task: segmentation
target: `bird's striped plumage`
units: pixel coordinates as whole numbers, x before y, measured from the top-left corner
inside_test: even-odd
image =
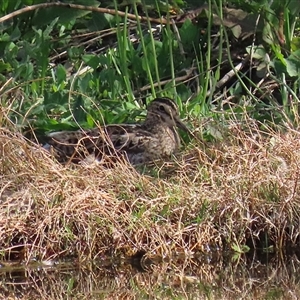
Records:
[[[176,127],[182,128],[184,130],[188,131],[187,127],[183,124],[179,117],[177,105],[170,98],[157,98],[149,104],[145,121],[140,124],[131,124],[109,125],[95,128],[90,130],[66,131],[56,132],[50,133],[47,137],[49,143],[43,147],[51,150],[59,161],[64,162],[70,161],[77,162],[92,154],[99,160],[105,155],[118,156],[125,156],[132,165],[143,164],[143,163],[168,156],[175,152],[180,146],[180,139]]]

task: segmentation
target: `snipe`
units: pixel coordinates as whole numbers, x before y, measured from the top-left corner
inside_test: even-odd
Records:
[[[140,124],[131,124],[109,125],[88,130],[69,131],[53,132],[48,135],[48,144],[43,147],[52,150],[58,161],[63,162],[71,161],[76,162],[83,160],[87,157],[92,154],[99,160],[105,155],[120,156],[125,156],[130,163],[134,165],[142,164],[160,158],[168,157],[180,147],[180,138],[176,126],[188,132],[188,128],[183,124],[179,117],[177,105],[170,98],[157,98],[149,104],[145,121]]]

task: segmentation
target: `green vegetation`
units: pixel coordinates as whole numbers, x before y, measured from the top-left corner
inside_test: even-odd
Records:
[[[229,250],[241,255],[252,248],[263,251],[289,249],[299,244],[297,227],[300,221],[298,169],[300,151],[299,134],[297,130],[300,80],[299,6],[297,1],[251,1],[208,1],[200,7],[188,2],[174,1],[168,5],[162,1],[143,3],[102,3],[100,9],[96,0],[72,1],[72,5],[30,0],[2,0],[0,6],[0,93],[1,105],[0,118],[1,190],[0,224],[2,259],[18,259],[28,262],[34,258],[39,260],[75,257],[81,262],[94,259],[102,254],[130,256],[140,251],[149,255],[171,256],[173,252],[190,253],[191,257],[201,252]],[[98,124],[134,122],[143,119],[146,103],[156,96],[169,96],[178,103],[182,114],[197,138],[193,139],[183,135],[185,147],[176,158],[146,166],[143,170],[137,170],[123,162],[118,162],[111,170],[101,165],[61,165],[37,145],[45,132],[66,129],[91,128]],[[26,9],[26,5],[39,5],[39,9]],[[8,14],[23,8],[15,17]]]

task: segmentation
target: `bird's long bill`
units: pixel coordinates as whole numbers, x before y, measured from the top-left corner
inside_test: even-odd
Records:
[[[181,129],[189,133],[190,131],[186,125],[178,118],[179,119],[174,120],[176,121],[176,125]]]

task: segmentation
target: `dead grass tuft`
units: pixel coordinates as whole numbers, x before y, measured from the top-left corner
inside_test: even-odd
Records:
[[[40,260],[75,257],[82,261],[93,259],[100,255],[118,253],[132,255],[141,250],[151,255],[171,256],[173,252],[193,255],[199,251],[207,252],[229,248],[239,249],[246,244],[251,248],[265,248],[271,246],[279,248],[298,244],[299,204],[299,179],[300,146],[299,133],[291,128],[282,133],[278,133],[271,130],[262,133],[254,122],[244,130],[238,124],[232,123],[222,141],[205,145],[195,142],[176,160],[149,169],[156,172],[157,176],[143,175],[125,162],[117,162],[113,168],[107,168],[98,163],[92,166],[74,165],[64,166],[56,162],[44,149],[27,141],[17,132],[6,126],[0,129],[1,180],[0,195],[0,225],[2,258],[28,260],[35,258]]]

